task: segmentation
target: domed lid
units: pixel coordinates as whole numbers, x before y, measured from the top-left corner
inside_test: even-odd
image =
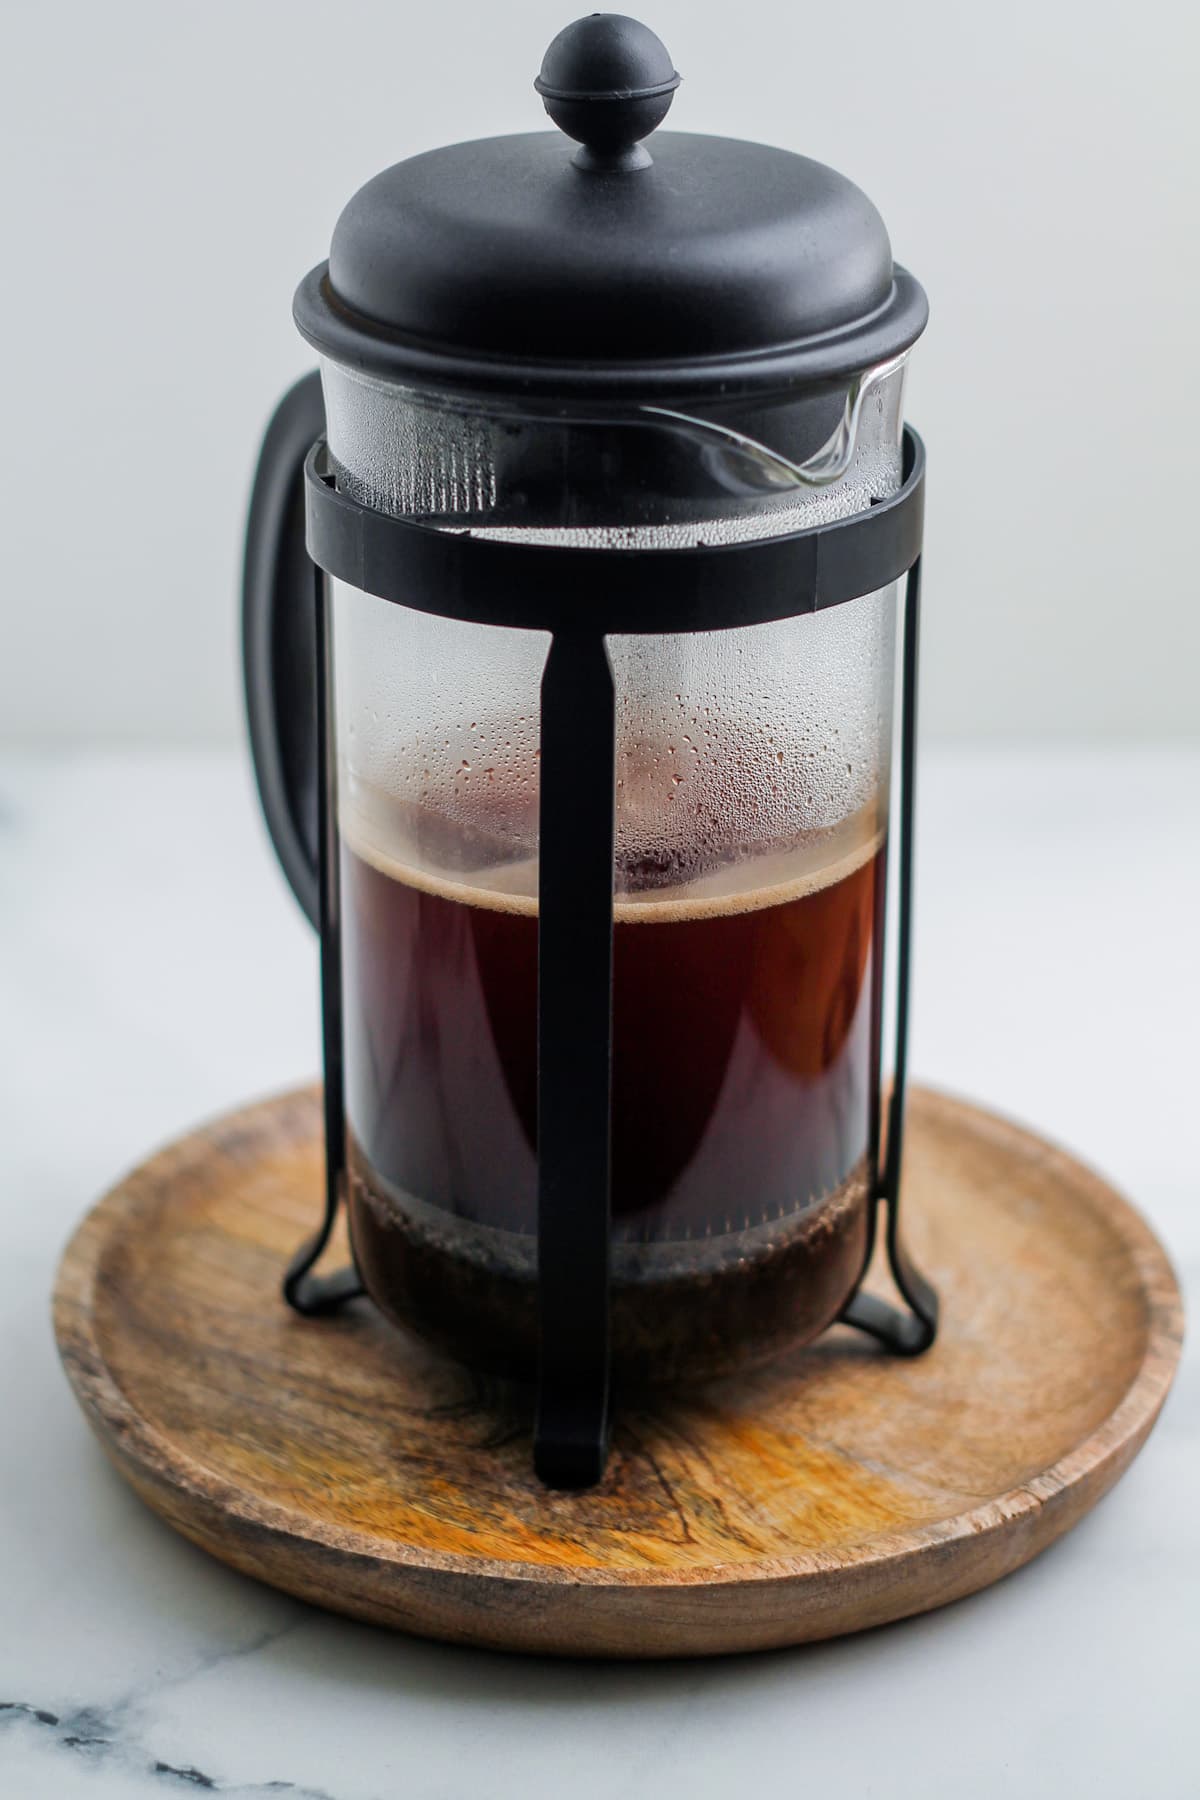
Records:
[[[620,15],[594,14],[566,28],[551,43],[534,86],[558,131],[475,140],[416,155],[376,176],[353,197],[336,223],[329,262],[309,274],[296,295],[295,318],[305,338],[336,360],[417,384],[604,399],[759,392],[833,381],[909,348],[924,327],[928,307],[918,282],[896,266],[879,212],[853,183],[824,165],[780,149],[714,136],[658,131],[680,81],[666,48],[644,25]]]

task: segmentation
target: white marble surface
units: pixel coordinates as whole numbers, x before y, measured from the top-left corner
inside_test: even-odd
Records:
[[[234,1575],[175,1537],[122,1487],[88,1434],[56,1362],[47,1305],[58,1250],[88,1202],[150,1147],[226,1106],[308,1077],[316,1063],[315,949],[272,864],[241,761],[223,754],[0,758],[0,1148],[4,1243],[0,1266],[0,1366],[4,1419],[0,1527],[0,1796],[101,1800],[199,1791],[308,1800],[436,1800],[550,1793],[725,1800],[749,1781],[761,1792],[925,1800],[1077,1795],[1183,1800],[1200,1792],[1200,1381],[1191,1355],[1154,1438],[1126,1480],[1072,1536],[1018,1576],[943,1613],[843,1642],[752,1659],[643,1667],[541,1664],[413,1642],[324,1616]],[[1195,1016],[1200,995],[1200,752],[938,752],[924,761],[914,1051],[915,1075],[991,1102],[1079,1149],[1136,1197],[1164,1238],[1188,1287],[1200,1276]]]

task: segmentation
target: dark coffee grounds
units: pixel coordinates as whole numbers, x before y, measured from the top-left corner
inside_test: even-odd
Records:
[[[761,1362],[793,1344],[810,1340],[830,1324],[861,1274],[869,1234],[866,1171],[861,1165],[832,1193],[788,1217],[717,1237],[666,1244],[614,1243],[611,1321],[613,1375],[619,1380],[666,1384],[708,1378]],[[473,1366],[498,1374],[530,1379],[537,1367],[536,1246],[533,1237],[464,1221],[385,1187],[355,1146],[351,1147],[350,1208],[356,1257],[368,1290],[388,1316]]]

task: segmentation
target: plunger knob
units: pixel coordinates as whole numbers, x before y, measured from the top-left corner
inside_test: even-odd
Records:
[[[534,85],[553,123],[582,146],[573,159],[580,169],[620,173],[649,166],[651,159],[642,142],[663,122],[681,79],[664,44],[648,27],[625,15],[596,13],[568,25],[551,41]]]

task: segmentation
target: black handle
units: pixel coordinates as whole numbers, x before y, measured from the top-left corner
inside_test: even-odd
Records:
[[[272,842],[291,888],[310,922],[319,926],[319,779],[317,745],[317,676],[312,563],[306,550],[303,466],[306,455],[326,428],[320,377],[314,370],[285,393],[267,428],[254,480],[248,519],[243,578],[243,668],[250,741],[259,794]]]

